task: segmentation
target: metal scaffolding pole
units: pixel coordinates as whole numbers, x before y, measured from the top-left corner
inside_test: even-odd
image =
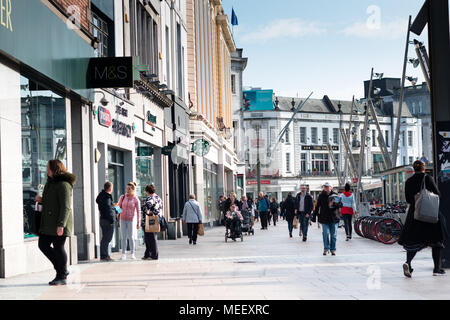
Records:
[[[392,167],[396,167],[397,160],[398,156],[398,146],[400,131],[401,120],[402,116],[402,112],[404,96],[404,91],[406,76],[406,72],[408,56],[408,52],[410,39],[410,32],[411,26],[412,16],[409,16],[406,45],[404,60],[401,86],[399,102],[399,106],[397,116],[397,121],[395,133],[395,137],[393,142],[392,159]]]

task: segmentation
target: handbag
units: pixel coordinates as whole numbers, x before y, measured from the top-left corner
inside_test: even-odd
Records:
[[[204,225],[199,223],[198,226],[198,230],[197,234],[200,236],[204,236]]]
[[[422,189],[419,193],[415,195],[415,204],[414,219],[418,221],[436,224],[439,220],[439,196],[433,193],[426,189],[426,174],[422,184]]]
[[[293,223],[293,227],[294,229],[298,229],[298,220],[296,216],[294,216]]]
[[[160,230],[161,232],[165,232],[168,228],[168,225],[166,220],[164,216],[163,216],[161,217],[160,218]]]
[[[151,214],[150,216],[147,212],[146,214],[145,221],[145,232],[148,233],[156,233],[160,232],[160,227],[159,216],[157,215]]]

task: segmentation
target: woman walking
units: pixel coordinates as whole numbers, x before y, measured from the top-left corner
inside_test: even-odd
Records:
[[[142,213],[141,226],[144,232],[144,238],[146,249],[144,256],[141,260],[158,260],[158,256],[159,256],[156,233],[150,232],[145,232],[145,225],[146,215],[158,215],[158,220],[161,218],[163,205],[160,197],[156,194],[156,190],[154,185],[147,185],[145,190],[147,197],[142,208]]]
[[[127,240],[130,246],[131,255],[131,259],[136,260],[135,253],[135,241],[137,237],[137,231],[140,227],[140,223],[141,209],[140,202],[137,196],[135,195],[136,183],[131,182],[126,185],[126,194],[121,196],[118,204],[122,211],[120,215],[120,224],[122,240],[122,255],[121,260],[126,260]]]
[[[194,194],[190,194],[189,199],[185,204],[183,211],[182,220],[187,224],[188,232],[189,244],[196,245],[198,232],[199,224],[202,224],[202,216],[201,209],[199,203],[194,199],[196,198]]]
[[[72,211],[72,197],[73,187],[76,180],[76,176],[68,172],[63,164],[60,160],[49,160],[47,167],[48,180],[45,185],[42,197],[36,197],[36,201],[42,204],[42,210],[39,240],[38,244],[39,248],[43,253],[52,263],[57,273],[55,279],[48,284],[52,286],[61,285],[66,285],[66,280],[68,275],[67,266],[67,256],[64,247],[67,238],[72,235],[73,222]]]
[[[283,203],[283,208],[285,212],[285,218],[288,224],[289,235],[291,239],[292,238],[293,224],[294,217],[296,216],[295,213],[296,208],[295,207],[295,199],[292,195],[292,193],[289,193],[286,199]]]
[[[344,220],[344,225],[347,238],[346,241],[348,241],[353,238],[352,237],[352,220],[355,213],[356,215],[356,205],[354,196],[351,192],[351,187],[349,183],[346,183],[345,188],[345,192],[341,195],[342,199],[342,203],[341,214]]]
[[[273,197],[271,202],[270,205],[270,210],[274,225],[275,227],[278,220],[278,217],[279,205],[274,197]]]
[[[415,195],[419,193],[425,184],[426,189],[435,194],[440,195],[440,194],[432,178],[425,174],[425,162],[418,160],[413,163],[415,174],[405,182],[405,190],[406,200],[410,205],[404,227],[398,243],[403,246],[407,253],[407,259],[403,266],[404,275],[410,278],[413,271],[411,263],[417,252],[427,247],[431,247],[434,265],[433,276],[445,275],[445,271],[441,267],[441,251],[444,241],[447,237],[446,231],[443,227],[445,226],[445,221],[443,215],[439,213],[439,219],[438,223],[428,223],[419,221],[414,219],[415,203]]]

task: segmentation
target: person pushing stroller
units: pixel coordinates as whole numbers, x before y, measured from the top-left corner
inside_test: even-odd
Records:
[[[239,212],[234,204],[230,205],[230,209],[226,214],[226,222],[227,234],[229,229],[230,233],[230,237],[231,237],[233,241],[236,241],[236,238],[241,236],[241,224],[243,220],[243,215]]]

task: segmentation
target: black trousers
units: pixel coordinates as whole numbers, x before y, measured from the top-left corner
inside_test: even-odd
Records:
[[[194,242],[198,241],[197,240],[198,230],[199,228],[198,223],[187,223],[188,233],[188,238]]]
[[[156,234],[157,233],[152,233],[144,232],[144,239],[146,247],[146,250],[144,256],[146,258],[158,259],[159,254],[158,249]]]
[[[266,211],[262,212],[260,212],[261,224],[261,225],[263,229],[267,229],[268,221],[268,212]]]
[[[352,221],[353,215],[349,214],[343,214],[342,216],[344,220],[344,226],[347,237],[352,237]]]
[[[434,270],[436,271],[440,269],[441,267],[441,248],[437,247],[433,247],[432,250],[432,256],[434,264]],[[411,263],[417,253],[417,251],[407,251],[407,262],[410,267],[411,265]]]
[[[272,216],[274,225],[275,227],[278,220],[278,213],[272,213]]]
[[[58,236],[40,235],[38,243],[39,248],[42,252],[50,261],[53,265],[57,273],[57,277],[64,279],[66,278],[67,267],[67,263],[68,259],[64,246],[66,241],[67,236]]]
[[[114,224],[111,225],[110,221],[105,219],[100,219],[100,226],[102,230],[102,238],[100,244],[100,258],[103,259],[107,258],[109,255],[108,248],[111,241],[113,237],[114,231]]]

